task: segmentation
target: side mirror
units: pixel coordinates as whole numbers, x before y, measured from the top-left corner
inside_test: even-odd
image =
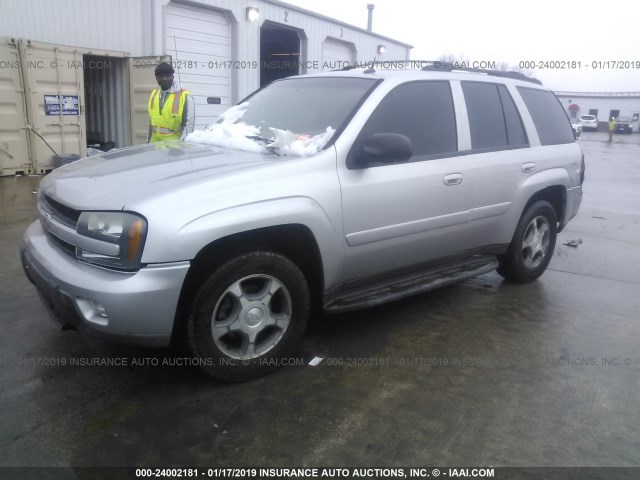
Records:
[[[375,162],[390,163],[408,160],[413,155],[411,140],[406,136],[401,134],[389,133],[376,133],[367,138],[363,144],[361,149],[357,156],[358,163],[365,164]]]

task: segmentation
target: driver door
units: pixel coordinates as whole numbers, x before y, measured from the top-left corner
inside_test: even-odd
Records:
[[[469,220],[470,183],[464,181],[464,168],[466,157],[456,156],[458,145],[456,121],[452,91],[448,81],[421,81],[400,85],[388,93],[370,117],[339,169],[343,206],[343,220],[346,246],[345,267],[346,280],[350,280],[414,266],[421,263],[442,259],[463,249],[468,242],[464,234],[465,225]],[[394,133],[404,135],[411,141],[413,153],[410,159],[399,163],[375,163],[359,164],[354,160],[368,138],[375,133]]]

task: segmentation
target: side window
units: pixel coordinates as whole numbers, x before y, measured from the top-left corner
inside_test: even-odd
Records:
[[[411,140],[413,151],[413,160],[420,156],[442,154],[457,151],[457,136],[453,103],[449,82],[443,81],[430,81],[428,82],[416,82],[400,85],[390,92],[380,103],[369,119],[359,137],[359,141],[363,141],[370,136],[376,133],[394,133],[406,135]]]
[[[520,115],[510,94],[504,85],[498,85],[498,90],[503,108],[507,132],[507,138],[509,146],[516,147],[521,147],[528,146],[528,141],[522,122]]]
[[[564,109],[553,93],[550,91],[524,87],[517,87],[518,90],[532,118],[542,145],[552,145],[570,143],[576,142],[570,122]]]
[[[470,127],[472,149],[485,149],[493,147],[504,147],[508,145],[506,125],[499,93],[496,85],[489,83],[461,81],[462,87],[464,93]]]

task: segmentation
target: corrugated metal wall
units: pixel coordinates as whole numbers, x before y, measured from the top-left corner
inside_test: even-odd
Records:
[[[221,106],[202,105],[203,118],[196,121],[202,126],[214,120],[224,108],[236,103],[260,86],[260,30],[266,22],[294,30],[300,38],[301,73],[319,72],[328,69],[323,63],[323,44],[330,39],[354,46],[353,59],[358,62],[409,59],[410,46],[274,0],[191,0],[187,1],[151,0],[59,0],[53,1],[31,0],[2,0],[2,13],[0,17],[0,35],[60,46],[70,46],[75,55],[105,55],[104,51],[114,52],[116,57],[174,54],[182,54],[180,47],[176,50],[173,38],[183,37],[192,41],[198,40],[194,35],[215,36],[215,24],[210,31],[193,32],[190,27],[186,33],[178,31],[181,25],[172,24],[171,11],[185,5],[209,13],[202,17],[227,19],[229,24],[231,66],[210,68],[207,59],[218,61],[222,55],[212,46],[203,44],[204,51],[191,52],[208,71],[188,72],[182,80],[187,89],[192,84],[201,104],[211,92],[224,98]],[[123,144],[122,115],[110,115],[118,108],[112,108],[114,103],[129,109],[127,91],[128,71],[122,62],[116,62],[114,68],[101,74],[86,71],[72,72],[95,77],[90,79],[90,86],[100,81],[103,89],[109,89],[113,104],[90,110],[92,117],[87,118],[87,132],[97,132],[101,141],[116,141],[119,146]],[[206,82],[217,76],[225,80],[229,93],[198,88],[198,76]],[[104,91],[88,91],[87,102],[104,102]],[[249,6],[259,8],[259,19],[254,22],[248,20],[246,10]],[[385,55],[380,55],[377,51],[380,44],[386,47]],[[77,85],[84,84],[81,77]]]
[[[35,171],[41,173],[52,168],[54,164],[51,148],[60,156],[73,153],[83,155],[86,151],[84,128],[85,119],[82,104],[84,93],[84,75],[81,67],[83,58],[82,52],[77,48],[27,40],[19,40],[20,59],[25,86],[25,96],[27,115],[27,123],[41,136],[30,134],[32,164]]]
[[[230,97],[223,100],[222,107],[227,107],[238,102],[260,86],[260,28],[267,22],[271,25],[276,24],[297,31],[301,41],[301,73],[311,73],[328,70],[323,64],[323,44],[329,39],[346,42],[355,46],[354,61],[363,62],[374,60],[400,60],[409,59],[411,53],[409,46],[339,22],[277,2],[270,2],[262,0],[191,0],[183,5],[199,6],[212,12],[223,15],[228,19],[231,27],[231,58],[235,63],[224,72],[217,72],[223,77],[230,75],[232,87]],[[168,4],[165,0],[151,4],[151,14],[152,18],[162,18],[165,31],[168,26],[168,13],[173,5],[181,5],[179,1],[173,1]],[[259,21],[251,22],[246,17],[246,7],[257,7],[260,12]],[[165,34],[162,47],[151,53],[157,54],[168,53],[175,49]],[[382,56],[378,52],[378,45],[385,45],[386,51]],[[216,61],[216,54],[212,50],[211,59]],[[185,87],[189,88],[188,82],[183,80]]]
[[[146,2],[126,0],[59,0],[53,1],[31,0],[1,0],[0,35],[63,45],[129,52],[133,56],[142,55],[143,33],[146,29],[140,27],[149,21],[142,18],[142,7]]]
[[[167,41],[166,9],[169,3],[177,5],[181,3],[164,0],[59,0],[53,1],[31,0],[2,0],[2,14],[0,18],[0,35],[22,38],[62,45],[127,52],[132,56],[167,54],[172,48]],[[356,61],[409,59],[409,48],[405,45],[376,35],[281,3],[261,0],[191,0],[186,4],[199,6],[224,15],[230,20],[232,32],[232,59],[241,62],[259,62],[260,27],[266,21],[296,29],[302,38],[302,59],[308,66],[300,73],[310,73],[322,70],[322,44],[329,38],[352,43],[356,48]],[[238,68],[230,72],[234,86],[230,103],[235,103],[259,87],[259,76],[253,68]],[[254,23],[246,19],[246,8],[250,6],[260,8],[260,19]],[[386,45],[386,53],[381,56],[376,52],[379,44]],[[314,68],[314,62],[319,62],[319,68]]]
[[[30,160],[29,133],[25,125],[27,121],[27,114],[24,94],[25,90],[20,64],[20,56],[17,42],[0,37],[0,113],[2,120],[0,124],[0,175],[12,175],[18,172],[33,173],[33,167]]]
[[[241,62],[259,62],[260,27],[266,21],[296,29],[302,37],[302,61],[310,67],[300,73],[310,73],[322,71],[322,46],[327,37],[352,43],[356,46],[356,61],[361,62],[369,61],[375,58],[379,60],[394,60],[409,59],[410,50],[407,45],[343,24],[288,7],[279,3],[273,3],[262,0],[211,0],[195,1],[191,0],[191,4],[199,4],[224,11],[231,18],[235,48],[232,53],[234,60]],[[244,68],[235,72],[236,80],[233,103],[238,101],[259,87],[259,76],[256,71]],[[260,9],[260,19],[254,23],[246,19],[246,9],[251,6]],[[382,56],[377,53],[378,45],[386,45],[386,52]],[[318,68],[314,68],[314,62],[318,62]]]

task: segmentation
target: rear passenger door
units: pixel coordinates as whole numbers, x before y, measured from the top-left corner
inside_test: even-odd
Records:
[[[509,242],[513,233],[505,225],[505,218],[516,199],[519,185],[530,172],[525,172],[534,159],[529,148],[529,143],[523,123],[512,96],[505,84],[477,81],[460,81],[468,118],[468,132],[470,139],[470,149],[464,152],[467,158],[465,174],[465,181],[469,181],[473,186],[470,201],[470,221],[468,227],[468,233],[473,242],[468,247],[472,249]]]

